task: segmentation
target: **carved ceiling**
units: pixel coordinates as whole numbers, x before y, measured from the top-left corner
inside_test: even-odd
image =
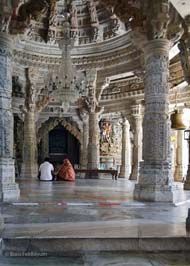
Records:
[[[157,0],[122,0],[118,1],[114,0],[77,0],[73,1],[55,0],[22,0],[18,1],[13,1],[11,20],[9,22],[9,32],[15,37],[14,62],[14,76],[13,80],[14,88],[14,95],[19,104],[25,93],[23,88],[25,83],[23,68],[33,67],[43,78],[38,81],[38,98],[43,98],[44,94],[44,83],[50,69],[55,69],[59,67],[61,60],[61,51],[58,45],[59,40],[63,38],[63,17],[67,15],[70,25],[70,33],[72,41],[72,61],[78,72],[83,72],[93,69],[97,69],[97,96],[102,92],[100,102],[114,107],[114,102],[118,102],[122,107],[120,108],[126,108],[126,102],[134,99],[143,100],[143,79],[138,75],[143,76],[143,66],[142,53],[136,40],[149,40],[160,38],[166,38],[170,39],[173,45],[181,39],[183,43],[180,54],[171,60],[170,71],[170,81],[171,89],[185,80],[190,81],[190,68],[188,59],[190,46],[190,20],[188,14],[182,16],[177,7],[170,4],[177,1]],[[124,76],[123,78],[112,79],[113,75],[124,74],[131,71],[133,72],[133,77]],[[56,102],[50,102],[45,110],[52,113],[56,106]],[[10,7],[4,5],[3,12],[0,10],[0,15],[9,13]],[[102,89],[102,86],[106,78],[112,81],[106,88]],[[134,32],[139,39],[130,39]],[[5,31],[7,28],[7,24],[5,20],[0,20],[6,24]]]
[[[71,34],[73,41],[77,45],[103,41],[123,33],[126,31],[126,27],[113,12],[112,8],[105,8],[101,3],[101,1],[91,0],[66,1],[46,0],[29,0],[24,2],[22,0],[15,10],[10,23],[10,31],[12,34],[23,33],[26,39],[34,40],[35,41],[56,44],[58,40],[62,37],[63,32],[62,27],[62,17],[67,14],[69,16],[69,20],[71,27]]]

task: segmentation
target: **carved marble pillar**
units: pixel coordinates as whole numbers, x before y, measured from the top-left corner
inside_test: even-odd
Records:
[[[178,130],[177,133],[177,140],[176,157],[176,163],[174,177],[174,181],[181,182],[183,181],[183,145],[184,131],[182,130]]]
[[[88,123],[88,119],[87,115],[84,119],[83,117],[83,141],[81,145],[80,160],[80,165],[81,169],[87,169],[88,159],[88,148],[89,132]]]
[[[122,127],[122,146],[121,163],[120,174],[120,178],[129,178],[130,172],[130,153],[131,149],[130,144],[130,134],[129,129],[130,131],[130,126],[128,120],[127,121],[125,117],[123,120]]]
[[[186,179],[184,185],[184,190],[190,190],[190,142],[189,137],[187,141],[188,143],[188,166],[186,175]]]
[[[145,58],[145,68],[146,72],[145,77],[145,111],[143,123],[143,162],[140,163],[139,183],[135,186],[134,197],[139,200],[160,201],[172,202],[174,198],[172,183],[170,146],[170,122],[168,113],[169,109],[169,91],[168,82],[169,72],[168,67],[169,63],[168,58],[168,54],[170,46],[170,42],[166,39],[156,39],[146,43],[144,48]]]
[[[38,173],[37,156],[37,145],[36,126],[36,114],[35,110],[30,110],[26,112],[25,113],[24,126],[23,155],[22,172],[21,176],[24,178],[37,178]]]
[[[11,38],[4,32],[0,32],[0,180],[2,197],[4,201],[8,201],[14,199],[18,199],[20,194],[18,186],[15,182],[15,168],[13,156],[13,124],[12,101],[12,61],[11,63],[12,57],[12,45]]]
[[[47,131],[43,134],[42,141],[42,160],[43,160],[47,157],[49,157],[49,132]]]
[[[22,177],[25,178],[36,178],[38,173],[37,156],[37,140],[36,123],[36,119],[38,115],[49,102],[49,97],[45,95],[42,99],[38,100],[37,88],[38,80],[40,75],[39,71],[35,68],[30,67],[25,69],[25,76],[26,80],[25,91],[26,94],[24,106],[22,106],[22,110],[24,114],[24,137],[23,154]]]
[[[99,140],[100,136],[99,121],[99,114],[96,112],[90,112],[89,115],[89,132],[88,151],[88,169],[97,169],[99,166]]]
[[[142,162],[142,121],[141,106],[139,105],[135,105],[131,107],[132,109],[132,113],[134,129],[134,143],[133,147],[132,164],[132,169],[131,174],[129,179],[132,180],[137,180],[139,176],[139,164],[141,160]]]
[[[87,72],[87,83],[88,99],[86,102],[87,107],[87,111],[89,115],[89,127],[88,152],[88,169],[95,169],[99,168],[100,154],[99,148],[100,134],[99,121],[99,117],[103,109],[99,106],[96,86],[97,78],[97,70],[93,69]],[[97,174],[91,174],[91,176],[88,174],[89,175],[85,177],[96,178],[97,178]]]

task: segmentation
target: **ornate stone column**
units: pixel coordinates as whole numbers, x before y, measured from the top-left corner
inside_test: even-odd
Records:
[[[38,100],[37,89],[37,84],[40,74],[36,69],[31,67],[31,68],[25,68],[26,86],[25,88],[26,94],[24,107],[21,108],[24,114],[24,134],[23,157],[22,172],[21,176],[24,178],[36,178],[38,173],[37,154],[37,139],[36,124],[36,120],[38,113],[42,111],[44,107],[48,104],[49,100],[49,96],[43,96],[42,100]]]
[[[46,159],[45,158],[45,157],[49,157],[49,132],[48,130],[43,134],[42,143],[42,160]]]
[[[14,199],[18,199],[20,194],[18,186],[15,182],[15,168],[13,156],[13,124],[12,101],[12,44],[11,39],[8,34],[4,32],[0,32],[0,148],[0,181],[2,188],[2,198],[6,201]]]
[[[135,188],[134,195],[135,199],[141,200],[158,201],[173,201],[172,184],[171,167],[170,144],[170,122],[168,113],[169,109],[169,91],[168,82],[169,72],[168,67],[169,63],[168,56],[170,46],[170,42],[166,39],[156,39],[146,43],[144,48],[145,58],[145,113],[143,123],[143,162],[140,163],[140,171],[139,182]]]
[[[186,178],[184,185],[184,190],[190,190],[190,140],[188,140],[188,149],[189,153],[188,160],[188,167],[187,171]]]
[[[97,169],[99,166],[99,140],[100,136],[99,123],[99,114],[95,112],[90,112],[89,115],[89,133],[88,152],[88,169]]]
[[[134,131],[134,142],[133,146],[132,165],[132,169],[131,174],[129,179],[132,180],[137,180],[139,176],[139,164],[141,160],[142,162],[142,118],[141,109],[141,105],[132,105],[131,108],[133,121]]]
[[[97,78],[97,74],[96,70],[92,70],[87,73],[87,83],[88,97],[88,101],[86,101],[87,109],[89,116],[89,129],[88,150],[88,169],[96,169],[99,167],[100,155],[99,146],[100,136],[99,121],[99,117],[102,111],[102,109],[98,104],[98,100],[97,100],[100,95],[97,96],[96,86]],[[97,175],[92,175],[89,177],[93,178],[97,178]]]
[[[37,178],[38,171],[37,158],[37,146],[36,127],[36,113],[34,110],[30,110],[27,112],[25,112],[24,127],[24,134],[23,153],[23,157],[22,172],[21,176],[24,178]]]
[[[88,116],[89,115],[85,114],[82,116],[83,122],[83,141],[81,145],[80,161],[80,165],[81,169],[87,169],[88,159],[88,147],[89,135],[88,120]]]
[[[122,127],[122,147],[121,162],[120,175],[119,173],[120,178],[129,178],[130,172],[130,153],[131,149],[130,144],[130,134],[129,129],[130,131],[130,126],[128,120],[125,118],[123,118]]]
[[[176,163],[174,177],[174,181],[181,182],[183,181],[183,145],[184,131],[182,130],[178,130],[177,133],[177,140],[176,157]]]
[[[23,156],[23,160],[21,176],[24,178],[36,178],[38,173],[37,158],[37,145],[36,124],[36,86],[32,83],[31,78],[34,74],[34,69],[32,68],[26,68],[25,70],[26,84],[25,90],[26,92],[25,103],[23,108],[22,106],[22,110],[24,114],[24,123]]]

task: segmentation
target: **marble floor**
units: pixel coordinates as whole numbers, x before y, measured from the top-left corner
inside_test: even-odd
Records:
[[[5,250],[4,253],[5,257],[0,257],[0,266],[16,265],[53,265],[81,265],[104,266],[109,265],[126,266],[147,266],[151,265],[155,266],[176,265],[185,266],[190,264],[190,256],[184,251],[189,252],[190,248],[190,234],[186,229],[185,222],[190,204],[190,192],[184,191],[176,204],[139,202],[133,200],[133,194],[134,182],[128,181],[121,179],[115,181],[107,178],[97,180],[77,179],[75,183],[63,182],[40,182],[36,180],[18,180],[21,191],[21,196],[19,200],[11,203],[4,203],[3,210],[5,225],[5,229],[3,233],[4,245]],[[45,252],[52,238],[54,242],[50,248],[53,249],[53,253],[49,252]],[[63,257],[45,257],[50,255],[54,256],[55,251],[61,251],[56,254]],[[144,241],[141,244],[133,242],[140,239]],[[29,249],[28,243],[35,248]],[[70,250],[71,254],[62,253]],[[147,253],[139,253],[139,249],[143,252],[149,251]],[[66,246],[64,241],[70,242]],[[176,253],[168,253],[171,250]],[[26,257],[31,255],[32,259]],[[151,251],[157,251],[158,253],[150,252]],[[64,246],[61,250],[60,245]],[[74,241],[78,241],[78,245]]]

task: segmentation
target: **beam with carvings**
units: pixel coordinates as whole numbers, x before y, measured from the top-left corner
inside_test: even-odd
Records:
[[[113,66],[127,62],[137,60],[140,54],[137,49],[132,46],[129,38],[129,34],[125,34],[112,42],[108,42],[94,45],[90,45],[78,47],[72,49],[72,59],[73,63],[78,69],[99,68],[103,68]],[[16,44],[14,52],[14,59],[15,63],[19,63],[25,65],[35,65],[41,67],[59,67],[61,60],[61,53],[60,49],[56,46],[48,46],[42,43],[27,42],[23,41]]]

